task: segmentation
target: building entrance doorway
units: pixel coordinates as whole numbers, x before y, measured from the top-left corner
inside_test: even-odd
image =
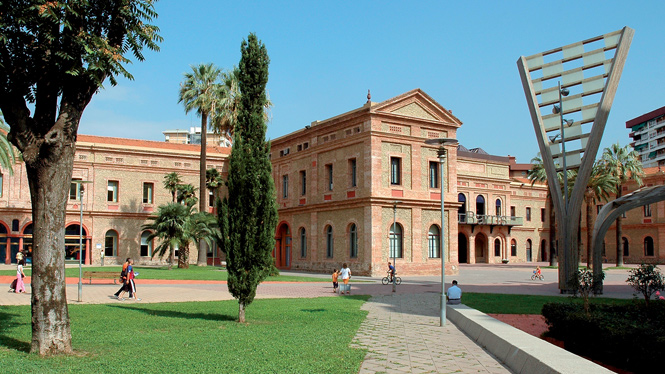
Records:
[[[459,233],[458,236],[458,263],[462,264],[463,263],[468,263],[468,241],[467,237],[463,233]]]
[[[487,255],[487,237],[482,234],[478,234],[475,239],[475,257],[476,263],[486,263],[488,258]]]
[[[274,252],[273,254],[275,259],[275,266],[280,269],[289,269],[291,266],[291,252],[292,242],[291,233],[288,225],[284,223],[279,226],[277,230],[276,242]]]

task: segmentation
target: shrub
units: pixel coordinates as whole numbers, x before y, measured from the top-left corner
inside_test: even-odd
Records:
[[[665,302],[659,300],[653,303],[646,314],[642,302],[637,302],[627,305],[606,305],[596,304],[590,306],[589,313],[585,313],[583,305],[569,303],[549,303],[544,305],[542,312],[549,326],[549,331],[544,335],[563,341],[566,349],[574,353],[592,358],[621,368],[638,372],[645,372],[653,367],[654,363],[653,358],[658,357],[665,351],[665,328],[659,321],[665,320]]]
[[[663,276],[655,265],[642,263],[638,268],[630,270],[630,275],[627,280],[627,281],[636,291],[644,296],[646,308],[648,307],[651,296],[657,292],[657,291],[665,289],[665,280]]]

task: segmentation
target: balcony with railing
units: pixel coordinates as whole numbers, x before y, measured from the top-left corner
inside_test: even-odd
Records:
[[[523,226],[523,217],[495,215],[481,215],[477,214],[472,211],[468,211],[465,213],[458,213],[458,223],[461,224],[471,225],[472,233],[477,225],[483,225],[490,226],[490,233],[492,233],[494,226],[507,226],[510,233],[513,226]]]

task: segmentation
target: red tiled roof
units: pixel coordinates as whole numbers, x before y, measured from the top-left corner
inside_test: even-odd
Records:
[[[105,144],[132,147],[140,147],[166,149],[180,151],[200,152],[200,145],[194,144],[181,144],[147,140],[143,140],[123,138],[107,137],[90,135],[78,134],[77,137],[77,141],[82,142]],[[226,154],[230,154],[231,149],[227,147],[211,146],[206,146],[207,150],[217,153]]]

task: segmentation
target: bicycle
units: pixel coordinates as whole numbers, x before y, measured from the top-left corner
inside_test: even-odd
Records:
[[[388,276],[386,276],[382,278],[382,283],[383,285],[392,284],[392,279]],[[398,285],[400,285],[402,280],[401,279],[400,277],[396,276],[395,277],[395,283]]]
[[[532,276],[531,275],[531,280],[535,280],[538,279],[542,281],[544,280],[544,276],[541,274],[537,275],[535,271],[534,272]]]

